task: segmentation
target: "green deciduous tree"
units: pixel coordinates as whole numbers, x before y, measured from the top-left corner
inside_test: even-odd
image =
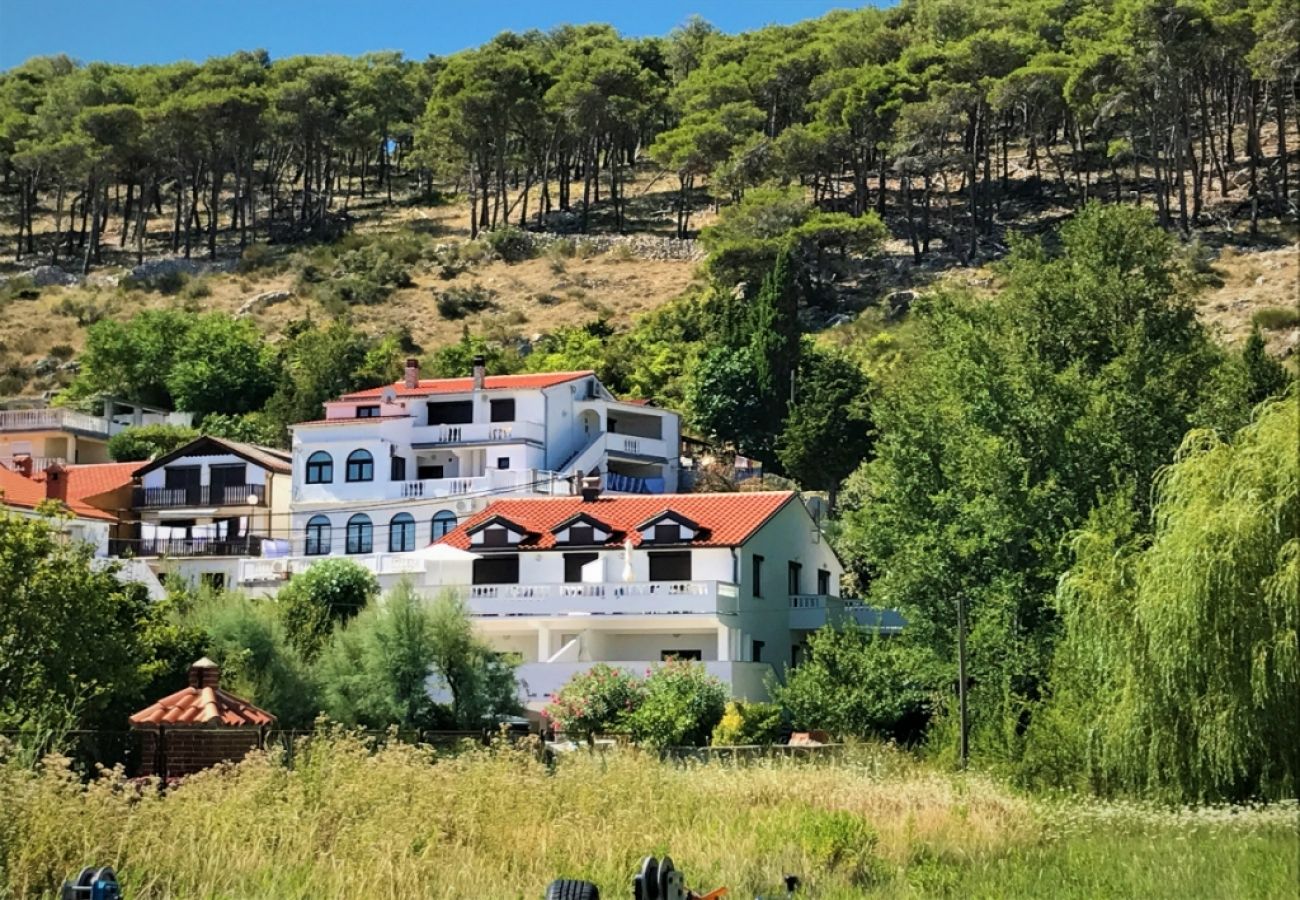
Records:
[[[1227,441],[1206,430],[1189,433],[1174,463],[1157,479],[1153,534],[1146,536],[1122,495],[1101,506],[1071,541],[1075,562],[1062,582],[1058,600],[1066,625],[1049,708],[1032,730],[1024,770],[1032,779],[1086,785],[1097,789],[1143,791],[1182,801],[1293,797],[1300,774],[1294,749],[1300,745],[1300,655],[1297,651],[1300,565],[1300,477],[1296,466],[1297,400],[1294,390],[1256,410],[1255,420]]]
[[[199,436],[199,432],[192,427],[162,424],[128,427],[112,437],[108,443],[108,453],[113,460],[120,462],[143,461],[167,454],[185,445]]]
[[[944,678],[951,673],[929,647],[905,637],[885,637],[850,622],[823,628],[809,638],[804,659],[783,685],[774,685],[774,698],[784,707],[794,728],[801,730],[822,729],[840,737],[879,737],[911,742],[922,736],[932,714],[942,705]]]
[[[0,721],[12,727],[59,720],[69,727],[110,724],[103,720],[108,709],[125,716],[157,672],[152,639],[145,639],[151,623],[150,602],[143,586],[119,582],[114,567],[92,565],[93,546],[66,539],[58,516],[21,516],[0,509],[0,594],[5,598],[0,607]]]
[[[315,563],[303,573],[295,576],[278,594],[276,600],[288,640],[305,659],[314,659],[336,626],[358,615],[379,593],[379,585],[374,575],[356,562],[346,559],[326,559]]]

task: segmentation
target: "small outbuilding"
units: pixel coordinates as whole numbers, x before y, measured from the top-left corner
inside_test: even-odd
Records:
[[[157,775],[168,778],[191,774],[223,761],[238,761],[251,750],[265,747],[267,734],[275,719],[273,715],[220,688],[221,669],[215,662],[205,657],[192,664],[188,672],[188,686],[158,701],[129,717],[131,729],[141,733],[141,758],[140,775]]]

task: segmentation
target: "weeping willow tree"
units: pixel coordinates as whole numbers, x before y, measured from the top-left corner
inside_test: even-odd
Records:
[[[1034,780],[1085,781],[1096,791],[1135,791],[1173,799],[1197,801],[1294,796],[1300,781],[1300,628],[1300,465],[1297,461],[1300,396],[1294,388],[1284,398],[1264,405],[1229,444],[1203,431],[1190,432],[1176,460],[1157,478],[1154,532],[1144,539],[1124,497],[1100,506],[1074,541],[1075,565],[1062,580],[1058,599],[1067,632],[1056,661],[1053,695],[1030,740],[1025,770]]]

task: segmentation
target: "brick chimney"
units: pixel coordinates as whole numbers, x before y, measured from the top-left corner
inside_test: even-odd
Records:
[[[67,502],[67,474],[64,467],[56,463],[47,467],[44,471],[46,495],[47,499]]]
[[[221,672],[220,667],[209,658],[203,657],[192,664],[188,671],[188,684],[195,689],[210,687],[215,688],[219,686]]]
[[[474,390],[482,390],[485,386],[485,357],[482,355],[476,355],[473,359],[473,367],[472,371],[473,383]]]
[[[407,389],[415,389],[419,387],[420,371],[420,366],[418,358],[408,358],[405,363],[404,378],[404,384]]]

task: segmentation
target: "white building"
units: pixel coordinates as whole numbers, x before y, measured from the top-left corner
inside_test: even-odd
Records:
[[[574,674],[602,661],[639,672],[672,656],[699,660],[738,697],[765,700],[767,678],[780,677],[797,661],[806,635],[842,615],[892,630],[900,622],[839,598],[841,565],[795,492],[596,497],[502,499],[493,503],[443,538],[436,547],[469,551],[460,563],[445,558],[417,583],[430,596],[441,582],[463,593],[477,627],[498,650],[518,654],[522,699],[537,709]]]
[[[472,376],[460,378],[420,379],[417,360],[408,360],[403,382],[346,395],[326,405],[326,419],[293,426],[292,560],[277,566],[269,561],[247,566],[242,583],[253,588],[310,562],[301,558],[351,554],[378,573],[406,570],[407,563],[385,558],[428,545],[492,500],[503,495],[570,495],[580,476],[597,476],[608,492],[662,494],[676,491],[680,453],[680,420],[676,413],[614,398],[591,371],[487,376],[481,359],[476,359]]]

